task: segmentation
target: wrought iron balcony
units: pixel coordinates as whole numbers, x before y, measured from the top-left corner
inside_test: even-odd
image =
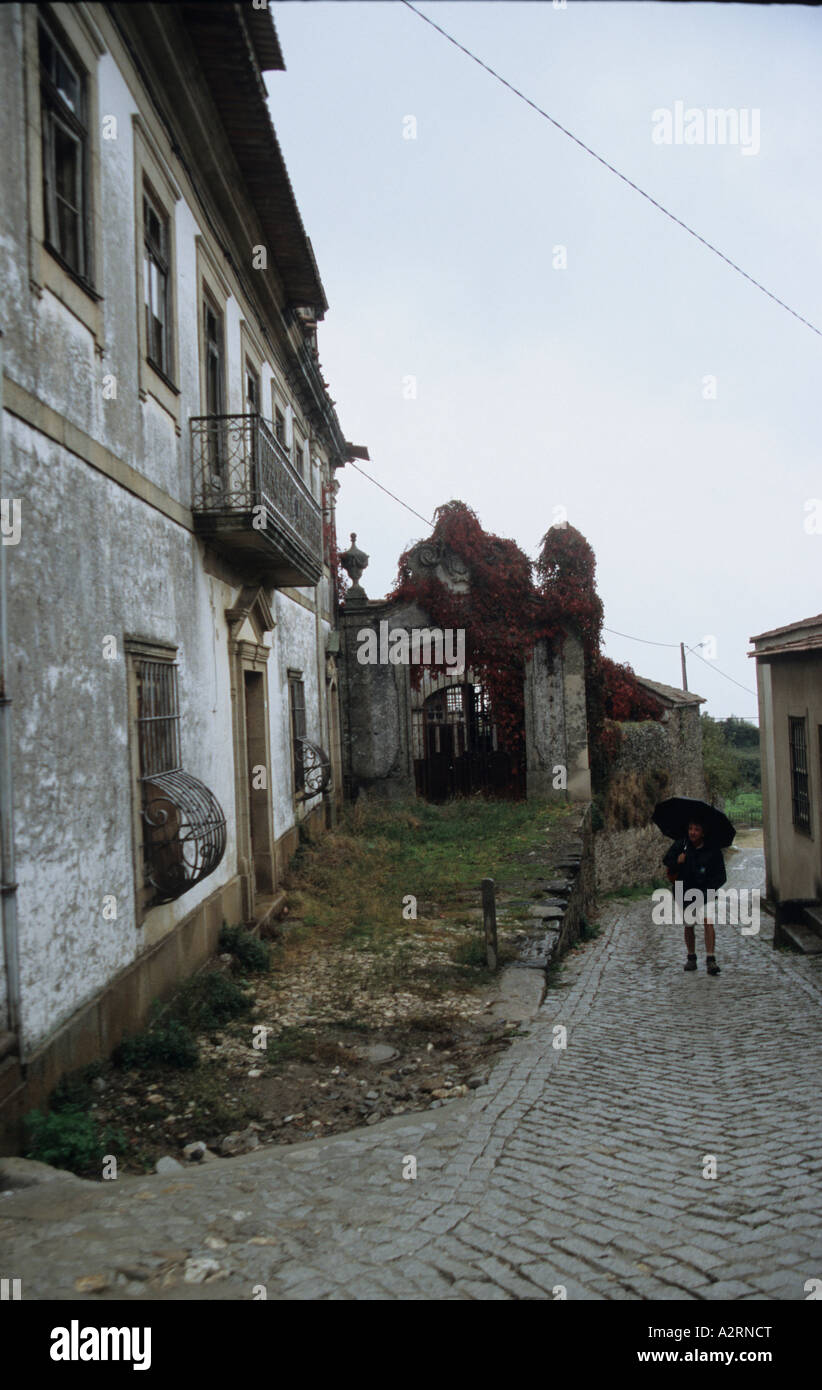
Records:
[[[287,452],[259,414],[198,416],[190,420],[193,470],[193,508],[196,530],[239,568],[255,571],[263,581],[275,585],[315,585],[321,577],[323,557],[322,515],[320,506],[294,468]]]

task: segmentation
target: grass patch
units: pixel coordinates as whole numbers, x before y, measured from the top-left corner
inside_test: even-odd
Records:
[[[496,802],[467,797],[439,805],[416,801],[406,804],[356,803],[345,808],[336,829],[315,842],[301,845],[286,880],[293,914],[312,928],[308,936],[313,949],[320,939],[372,950],[393,946],[405,934],[419,933],[421,920],[455,917],[467,901],[479,906],[482,877],[504,877],[516,861],[518,878],[535,880],[545,873],[546,842],[575,809],[565,803]],[[417,919],[402,914],[413,909],[410,897],[416,900]],[[290,943],[301,944],[289,933]]]
[[[476,936],[458,944],[452,952],[452,958],[455,964],[478,968],[487,968],[487,955],[485,937],[478,932]]]
[[[201,1058],[196,1033],[216,1031],[235,1019],[248,1015],[254,1009],[254,1001],[238,981],[218,971],[210,971],[189,980],[178,989],[167,1004],[161,1005],[156,1000],[148,1027],[139,1033],[123,1040],[111,1056],[114,1066],[126,1070],[150,1070],[156,1067],[187,1070],[197,1067]]]
[[[742,792],[725,799],[724,812],[733,823],[742,827],[751,826],[757,827],[762,825],[762,797],[761,792]]]
[[[149,1070],[156,1067],[165,1067],[179,1069],[190,1069],[196,1067],[199,1061],[199,1049],[196,1039],[185,1025],[172,1018],[164,1025],[156,1023],[144,1031],[122,1041],[111,1056],[115,1066],[124,1070]]]
[[[185,1100],[191,1104],[191,1129],[211,1130],[215,1135],[243,1129],[253,1120],[261,1119],[260,1107],[241,1091],[226,1094],[224,1066],[216,1061],[202,1064],[186,1083]]]
[[[234,959],[234,965],[250,973],[265,973],[270,969],[271,953],[268,945],[242,926],[229,927],[224,923],[221,930],[219,940],[219,951],[225,953],[230,953]]]
[[[76,1173],[99,1176],[103,1156],[114,1151],[122,1152],[127,1142],[119,1130],[101,1126],[87,1110],[79,1108],[76,1104],[67,1104],[50,1112],[32,1111],[24,1118],[27,1142],[26,1156],[54,1167],[68,1170]]]
[[[218,971],[209,971],[185,982],[175,994],[169,1008],[171,1018],[193,1032],[217,1030],[232,1020],[248,1015],[254,1008],[253,1000],[238,981]]]

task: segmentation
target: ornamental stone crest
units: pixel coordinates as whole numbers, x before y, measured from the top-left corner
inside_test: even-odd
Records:
[[[408,556],[409,567],[414,575],[424,578],[436,577],[443,585],[454,592],[463,593],[468,592],[470,585],[470,571],[464,560],[455,552],[443,544],[426,540],[420,542],[409,551]]]

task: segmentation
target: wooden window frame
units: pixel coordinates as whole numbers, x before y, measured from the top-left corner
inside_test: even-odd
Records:
[[[43,7],[38,7],[37,28],[42,156],[43,245],[75,281],[85,289],[93,289],[94,266],[91,230],[89,101],[88,96],[88,72],[59,25]],[[58,127],[76,148],[75,188],[76,208],[58,193],[57,160],[55,132]],[[50,70],[44,64],[41,49],[43,38],[48,41],[55,57],[70,71],[77,84],[77,111],[63,97]],[[74,215],[77,231],[77,264],[73,262],[61,240],[58,200],[67,203]]]
[[[33,4],[21,6],[23,31],[25,126],[25,151],[28,209],[28,271],[31,290],[39,297],[47,290],[84,325],[94,340],[95,351],[102,357],[104,346],[102,296],[95,280],[103,263],[102,250],[100,140],[98,64],[106,49],[99,30],[86,6]],[[44,155],[43,100],[40,48],[41,25],[75,68],[79,68],[84,80],[84,199],[85,275],[77,274],[47,237]]]
[[[300,801],[305,799],[304,774],[302,750],[298,743],[298,738],[307,736],[304,672],[288,669],[289,713],[292,756],[292,772],[295,800]]]
[[[261,373],[257,365],[247,354],[244,361],[244,413],[262,416],[261,405]],[[251,409],[252,402],[248,389],[250,379],[254,381],[255,385],[254,398],[254,410]]]
[[[132,831],[136,922],[139,927],[150,911],[150,904],[155,892],[146,875],[147,862],[144,850],[143,800],[146,759],[146,746],[144,730],[141,726],[140,681],[140,664],[147,662],[166,666],[175,673],[171,678],[176,704],[176,735],[173,741],[178,761],[180,754],[180,713],[177,647],[166,643],[143,638],[126,636],[123,643],[127,665],[130,758],[132,787]]]
[[[203,350],[204,386],[204,414],[220,416],[227,413],[227,378],[225,309],[217,304],[207,286],[203,284],[200,299],[200,310]],[[209,399],[209,382],[211,378],[211,365],[213,359],[217,365],[216,382],[217,386],[216,399]],[[220,332],[212,338],[208,336],[208,314],[214,318]],[[211,352],[211,344],[215,345],[216,351]]]
[[[132,120],[134,154],[135,242],[136,295],[138,320],[140,400],[144,401],[150,397],[162,407],[174,422],[177,435],[181,435],[180,392],[177,382],[178,373],[176,243],[176,204],[181,198],[181,193],[170,173],[162,152],[142,117],[134,114]],[[144,212],[144,199],[146,195],[165,220],[167,240],[166,256],[168,269],[167,290],[167,340],[168,360],[165,369],[152,358],[147,330],[144,285],[144,270],[147,239]]]
[[[300,425],[294,420],[292,427],[292,449],[291,454],[293,466],[301,480],[305,483],[305,456],[306,436]]]
[[[171,386],[173,330],[171,296],[170,217],[146,179],[143,186],[143,257],[144,293],[143,300],[147,349],[146,358],[150,366]],[[153,350],[152,333],[149,323],[149,314],[154,318],[150,287],[146,282],[146,273],[150,275],[152,270],[156,270],[161,284],[162,318],[156,321],[160,324],[160,352],[157,356]],[[149,229],[147,213],[152,214],[158,225],[159,236],[156,240]]]

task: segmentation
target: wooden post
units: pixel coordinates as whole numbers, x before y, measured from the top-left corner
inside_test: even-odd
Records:
[[[493,878],[486,878],[482,880],[481,890],[487,961],[488,967],[491,971],[496,971],[498,964],[498,951],[495,902],[495,884]]]

